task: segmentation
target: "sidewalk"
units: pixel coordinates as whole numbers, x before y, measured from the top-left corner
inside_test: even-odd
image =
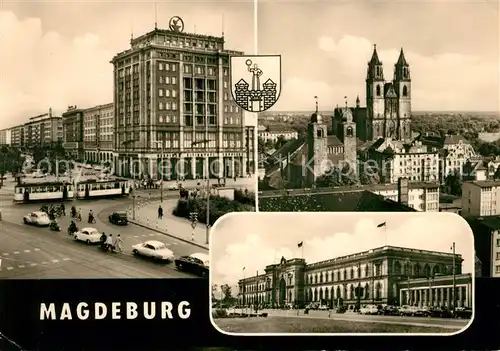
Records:
[[[206,225],[199,222],[193,231],[191,223],[188,219],[177,217],[171,214],[177,203],[177,199],[164,199],[162,204],[163,212],[163,218],[158,220],[158,208],[160,201],[158,197],[153,197],[136,203],[135,220],[133,218],[133,209],[131,205],[127,210],[129,221],[140,226],[154,230],[194,245],[204,249],[208,249],[206,242]]]

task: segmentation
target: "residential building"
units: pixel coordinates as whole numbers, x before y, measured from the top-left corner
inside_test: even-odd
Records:
[[[63,138],[63,130],[62,117],[57,117],[52,114],[52,109],[50,108],[48,113],[29,118],[28,122],[23,125],[23,146],[30,148],[37,146],[49,145],[58,142],[62,142]]]
[[[302,307],[311,302],[330,307],[343,306],[353,310],[356,305],[371,304],[385,304],[421,306],[460,307],[473,307],[472,273],[462,274],[462,256],[457,254],[399,247],[385,246],[366,251],[313,263],[308,263],[303,259],[294,258],[288,259],[282,257],[280,263],[267,265],[261,274],[251,275],[239,281],[238,303],[242,306],[251,306],[256,305],[274,307],[298,306]]]
[[[76,106],[69,106],[67,111],[62,114],[63,122],[63,145],[68,156],[76,160],[84,160],[83,128],[83,109],[79,108]]]
[[[245,130],[245,114],[232,100],[230,81],[230,56],[244,54],[224,48],[224,38],[206,35],[183,33],[181,28],[156,29],[130,41],[130,49],[117,54],[111,61],[114,66],[115,144],[114,162],[117,173],[123,176],[143,173],[157,179],[162,174],[165,179],[206,177],[224,177],[243,176],[247,174],[247,151],[244,146]],[[161,162],[167,160],[167,167],[159,167]]]
[[[11,145],[11,140],[12,142],[11,135],[11,128],[8,128],[0,130],[0,145]]]
[[[464,182],[462,186],[462,214],[464,217],[475,216],[491,216],[500,214],[500,181],[496,180],[485,180],[483,181],[478,181]]]
[[[22,125],[17,125],[19,126],[12,127],[11,130],[11,142],[12,146],[19,147],[23,147],[24,145],[24,126]]]
[[[298,139],[298,132],[290,127],[279,125],[271,125],[266,127],[262,125],[258,125],[258,137],[265,142],[275,142],[281,138],[284,140]]]
[[[466,218],[474,234],[474,245],[476,253],[476,264],[479,264],[480,274],[483,277],[500,277],[500,216],[496,215],[492,216],[470,217]]]
[[[113,162],[114,142],[114,106],[113,102],[108,104],[94,106],[83,110],[83,133],[84,155],[84,161],[95,163]]]

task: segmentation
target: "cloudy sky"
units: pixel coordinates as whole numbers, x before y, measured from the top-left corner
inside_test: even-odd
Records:
[[[154,29],[155,14],[153,2],[97,1],[67,0],[63,2],[32,1],[0,2],[0,128],[9,127],[36,115],[48,112],[50,105],[58,115],[65,111],[68,105],[87,107],[112,101],[113,77],[113,66],[109,63],[115,54],[127,48],[132,31],[138,36]],[[158,27],[167,29],[169,18],[175,15],[182,17],[185,24],[185,31],[219,36],[222,31],[222,18],[224,13],[226,48],[248,52],[252,52],[254,47],[254,36],[253,1],[214,1],[207,0],[170,2],[164,0],[158,2]]]
[[[409,1],[379,1],[371,0],[345,1],[307,0],[295,1],[261,0],[258,7],[258,38],[259,54],[282,54],[283,84],[282,94],[274,110],[314,110],[313,96],[318,95],[321,110],[331,110],[336,104],[343,105],[345,95],[353,105],[358,93],[365,106],[365,84],[367,64],[373,51],[373,44],[377,44],[379,57],[383,62],[386,81],[393,78],[393,69],[402,46],[409,64],[412,76],[412,109],[417,110],[441,110],[497,111],[499,107],[499,3],[493,0],[460,2],[415,0]]]
[[[301,257],[302,251],[298,247],[298,243],[303,241],[303,255],[307,262],[311,263],[359,252],[387,245],[451,253],[452,242],[456,242],[456,253],[463,255],[463,273],[472,272],[474,263],[473,240],[472,232],[466,222],[457,215],[445,213],[392,213],[388,214],[378,213],[363,213],[363,220],[359,213],[299,213],[290,214],[286,213],[244,213],[232,214],[217,222],[213,229],[211,243],[211,279],[214,284],[229,284],[233,286],[244,276],[241,268],[245,267],[246,274],[262,273],[266,265],[278,263],[282,256],[288,259]],[[386,229],[376,227],[383,222],[387,223]]]

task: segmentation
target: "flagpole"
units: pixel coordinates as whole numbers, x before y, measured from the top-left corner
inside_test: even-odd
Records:
[[[452,270],[453,276],[453,284],[452,297],[453,305],[452,303],[453,312],[455,311],[456,303],[456,279],[455,258],[455,243],[454,241],[452,246],[453,260],[453,272]]]
[[[259,280],[258,278],[259,274],[257,269],[256,274],[256,287],[257,285],[256,294],[255,312],[256,314],[258,313],[259,297]]]

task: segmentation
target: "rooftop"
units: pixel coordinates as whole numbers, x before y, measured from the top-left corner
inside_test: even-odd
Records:
[[[468,183],[469,184],[475,185],[482,188],[489,187],[493,187],[500,186],[500,180],[483,180],[479,181],[472,181],[464,182],[464,184]]]
[[[466,219],[470,222],[474,222],[482,225],[494,230],[500,229],[500,216],[496,215],[498,216],[489,216],[477,217],[473,217]]]

